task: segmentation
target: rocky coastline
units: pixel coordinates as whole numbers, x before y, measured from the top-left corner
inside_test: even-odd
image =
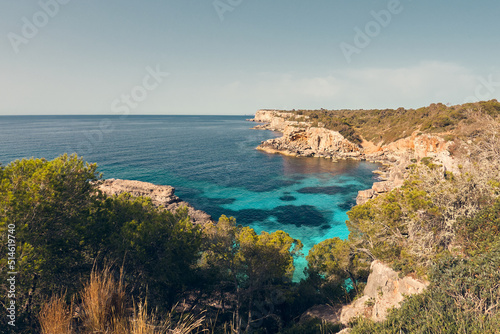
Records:
[[[282,137],[270,139],[261,143],[256,149],[272,154],[280,154],[296,157],[312,157],[328,159],[335,161],[343,159],[351,159],[380,163],[380,168],[375,172],[378,176],[379,182],[375,182],[372,188],[358,193],[357,204],[362,204],[379,195],[401,186],[406,178],[407,168],[412,163],[419,161],[425,157],[432,157],[436,163],[442,164],[446,170],[456,170],[456,163],[450,154],[449,149],[452,143],[438,136],[420,133],[416,131],[407,137],[387,144],[375,143],[365,140],[359,145],[348,140],[338,132],[321,127],[314,127],[311,122],[304,121],[298,122],[293,119],[294,113],[275,110],[259,110],[250,121],[258,123],[253,129],[260,130],[270,130],[282,133]]]
[[[439,137],[424,134],[414,133],[410,136],[388,144],[382,145],[365,141],[358,145],[344,138],[339,132],[313,126],[309,123],[289,120],[294,114],[272,110],[261,110],[256,113],[255,118],[247,121],[259,123],[253,128],[259,130],[270,130],[282,133],[282,137],[270,139],[261,143],[256,149],[273,154],[281,154],[296,157],[314,157],[337,161],[343,159],[353,159],[379,163],[381,167],[373,173],[378,174],[379,181],[374,183],[371,189],[360,191],[357,197],[357,204],[362,204],[372,198],[401,186],[406,178],[407,166],[425,157],[431,157],[450,171],[457,167],[449,152],[450,143]],[[375,321],[385,320],[391,307],[397,307],[406,295],[419,294],[428,286],[428,282],[415,279],[410,276],[401,277],[387,265],[379,261],[374,261],[371,265],[371,271],[362,297],[348,305],[333,307],[329,305],[316,305],[305,312],[300,319],[319,318],[330,323],[340,323],[347,327],[349,321],[358,316],[364,316]],[[103,193],[112,196],[129,193],[133,196],[142,196],[149,197],[154,205],[173,212],[182,207],[187,207],[192,222],[196,224],[205,224],[213,221],[211,216],[204,212],[196,209],[176,196],[174,187],[132,180],[106,179],[98,187]]]
[[[141,196],[151,198],[153,204],[158,207],[163,207],[169,211],[173,212],[182,207],[187,207],[189,216],[193,224],[205,224],[213,221],[211,216],[205,212],[196,209],[188,203],[183,201],[177,196],[175,194],[175,188],[171,186],[157,185],[151,183],[132,180],[108,179],[103,181],[103,183],[99,185],[99,189],[105,194],[109,196],[116,196],[125,193],[130,193],[132,196],[137,197]]]
[[[380,164],[379,170],[374,171],[378,176],[379,181],[374,183],[371,189],[359,191],[356,200],[357,204],[363,204],[381,194],[386,193],[402,185],[407,177],[408,166],[426,157],[431,157],[435,163],[441,164],[445,170],[456,171],[457,163],[452,157],[449,151],[452,142],[447,142],[441,137],[415,132],[405,138],[386,144],[373,143],[365,140],[359,145],[349,141],[337,131],[311,126],[311,123],[294,121],[292,113],[273,110],[259,110],[251,121],[259,124],[252,129],[261,130],[270,130],[282,133],[281,137],[268,140],[261,143],[256,149],[269,153],[298,157],[312,157],[328,159],[335,161],[342,159],[351,159],[374,162]],[[341,307],[333,308],[328,305],[317,305],[306,312],[303,316],[315,317],[333,323],[342,323],[345,327],[354,317],[363,316],[378,322],[386,319],[390,307],[397,307],[406,295],[416,294],[420,293],[428,286],[428,282],[415,279],[410,276],[400,278],[398,273],[385,264],[379,261],[374,261],[371,265],[370,275],[362,297],[350,304]],[[347,327],[344,332],[350,332]]]

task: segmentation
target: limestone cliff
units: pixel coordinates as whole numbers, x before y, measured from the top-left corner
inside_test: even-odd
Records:
[[[409,276],[399,278],[398,273],[378,260],[371,263],[371,272],[368,278],[367,284],[364,290],[364,295],[350,304],[343,307],[340,316],[340,322],[346,324],[355,317],[362,316],[369,318],[374,321],[381,321],[385,320],[391,307],[398,307],[403,300],[405,295],[419,294],[425,290],[429,283],[424,281],[417,280]]]
[[[123,193],[129,193],[135,197],[141,196],[151,198],[152,202],[155,206],[161,206],[174,213],[179,207],[187,207],[190,218],[193,223],[198,223],[203,224],[212,221],[211,216],[201,210],[197,210],[187,203],[183,201],[174,194],[176,188],[168,186],[157,185],[150,183],[132,180],[107,179],[100,185],[99,189],[104,193],[110,196],[119,195]]]

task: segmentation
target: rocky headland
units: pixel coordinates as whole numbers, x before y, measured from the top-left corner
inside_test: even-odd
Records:
[[[173,212],[182,207],[187,207],[189,216],[194,224],[204,224],[212,221],[211,216],[203,211],[195,209],[188,203],[183,201],[175,195],[175,188],[171,186],[157,185],[150,183],[132,180],[108,179],[103,181],[99,188],[101,191],[109,196],[116,196],[124,193],[128,193],[135,197],[149,197],[154,205],[159,207],[163,207],[169,211]]]
[[[322,127],[312,126],[312,122],[304,121],[295,121],[293,113],[275,110],[259,110],[251,121],[259,123],[254,129],[272,130],[282,133],[282,137],[270,139],[261,143],[257,148],[267,153],[280,154],[297,157],[313,157],[329,159],[336,161],[342,159],[353,159],[380,163],[381,167],[376,171],[380,182],[375,182],[371,189],[360,191],[357,198],[357,204],[361,204],[378,195],[399,187],[404,183],[407,167],[411,164],[420,160],[425,157],[432,157],[436,163],[440,164],[447,170],[457,170],[456,163],[450,154],[449,149],[453,142],[449,142],[436,135],[425,134],[415,131],[408,137],[389,143],[376,143],[364,140],[359,144],[349,141],[339,132]]]

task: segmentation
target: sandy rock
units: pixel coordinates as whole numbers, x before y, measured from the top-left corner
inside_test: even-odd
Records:
[[[411,158],[419,160],[425,157],[434,157],[440,153],[448,150],[450,143],[440,137],[427,134],[419,134],[416,130],[411,136],[401,139],[383,146],[384,151],[397,155],[403,155],[407,152],[411,152]]]
[[[350,320],[360,315],[362,315],[366,317],[370,317],[372,309],[368,304],[370,300],[370,296],[363,296],[358,298],[350,304],[343,307],[341,311],[340,322],[346,326]]]
[[[317,318],[335,324],[340,322],[340,315],[343,308],[339,306],[337,307],[333,307],[330,305],[323,304],[325,305],[316,305],[310,308],[300,316],[300,322],[306,321],[312,318]]]
[[[346,139],[338,132],[322,128],[299,128],[294,126],[286,125],[282,130],[283,136],[278,138],[274,138],[266,141],[259,145],[258,149],[276,152],[282,152],[288,155],[286,152],[294,152],[298,156],[312,157],[310,156],[320,157],[339,158],[358,157],[360,154],[360,149],[356,144],[352,143]],[[269,126],[276,126],[276,122],[272,121]]]
[[[152,202],[156,205],[162,205],[164,206],[179,200],[179,198],[174,195],[175,190],[174,187],[157,185],[150,183],[132,180],[106,179],[100,187],[102,191],[109,195],[119,195],[125,192],[127,192],[136,197],[142,196],[151,198]]]

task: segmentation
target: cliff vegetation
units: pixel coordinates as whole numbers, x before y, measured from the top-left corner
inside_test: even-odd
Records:
[[[439,133],[449,139],[453,138],[452,132],[457,135],[470,135],[470,133],[465,133],[461,126],[470,122],[469,116],[471,112],[482,112],[496,119],[500,114],[500,103],[496,100],[450,106],[439,103],[416,109],[407,109],[403,108],[393,109],[349,110],[329,110],[325,109],[315,110],[298,110],[284,111],[293,114],[292,120],[300,122],[310,122],[312,126],[322,127],[339,132],[348,140],[360,144],[363,139],[376,143],[387,144],[409,136],[415,131],[432,134]]]

